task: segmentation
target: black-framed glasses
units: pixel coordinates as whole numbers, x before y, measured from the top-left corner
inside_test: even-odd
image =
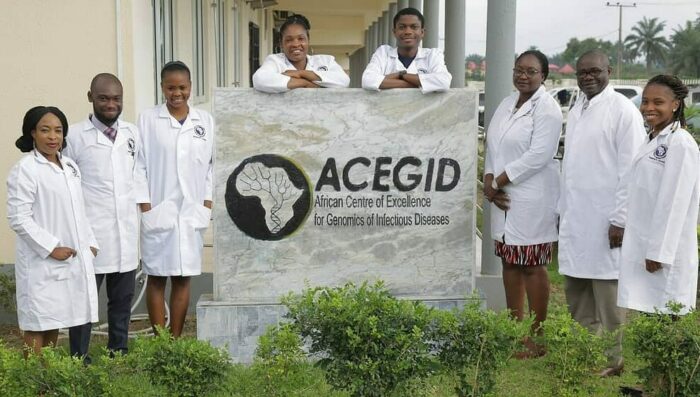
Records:
[[[540,71],[536,69],[532,68],[528,69],[513,68],[513,74],[515,77],[519,77],[523,75],[525,75],[528,77],[533,77],[539,73],[540,73]]]
[[[576,74],[577,77],[584,77],[588,75],[595,78],[599,77],[604,70],[603,70],[599,68],[590,68],[592,69],[587,69],[577,70],[575,74]]]

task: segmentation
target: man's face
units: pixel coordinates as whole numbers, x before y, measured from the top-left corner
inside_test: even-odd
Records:
[[[397,21],[393,29],[394,35],[397,41],[397,47],[407,49],[417,48],[424,35],[424,30],[418,17],[414,15],[401,15]]]
[[[610,75],[612,71],[609,65],[607,58],[598,54],[590,54],[584,56],[578,60],[576,69],[577,81],[579,87],[584,93],[589,100],[601,92],[608,84]]]
[[[92,90],[88,94],[88,99],[93,105],[93,113],[98,120],[107,126],[111,126],[118,118],[122,111],[122,98],[123,94],[121,85],[116,82],[106,79],[98,80]]]

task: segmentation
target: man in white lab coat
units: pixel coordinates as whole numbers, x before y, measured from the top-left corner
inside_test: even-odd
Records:
[[[568,114],[560,198],[559,272],[565,276],[565,291],[569,309],[574,319],[592,331],[617,331],[625,318],[625,311],[617,307],[617,284],[619,272],[619,258],[626,220],[627,191],[623,176],[628,171],[645,135],[644,125],[640,112],[626,97],[614,91],[608,83],[612,71],[607,55],[597,49],[583,54],[577,62],[577,82],[583,93]],[[601,376],[619,375],[623,368],[621,352],[621,334],[617,333],[617,345],[608,351],[608,367],[601,372]]]
[[[138,245],[137,206],[134,194],[134,174],[135,158],[140,140],[136,126],[119,119],[122,109],[123,88],[118,78],[110,73],[100,73],[93,78],[87,96],[94,109],[86,120],[71,126],[65,153],[77,163],[82,172],[82,185],[87,215],[101,249],[94,261],[95,275],[98,291],[105,278],[108,301],[108,349],[112,352],[126,353],[128,349],[128,331],[138,258],[137,249]],[[69,333],[71,355],[87,356],[92,327],[90,323],[70,328]]]
[[[362,76],[362,88],[369,90],[377,91],[381,89],[404,88],[420,88],[423,93],[438,91],[446,91],[450,86],[452,76],[448,71],[444,61],[443,53],[438,49],[421,48],[420,43],[424,35],[424,17],[417,9],[408,7],[401,10],[396,14],[393,20],[393,33],[396,38],[397,46],[381,45],[374,53]]]

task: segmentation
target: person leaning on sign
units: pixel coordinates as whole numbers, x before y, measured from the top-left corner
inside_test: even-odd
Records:
[[[85,120],[70,127],[71,134],[67,138],[67,146],[64,153],[75,160],[82,172],[82,185],[85,199],[86,211],[101,249],[100,255],[94,261],[97,290],[106,280],[108,328],[108,348],[111,353],[118,352],[126,354],[128,350],[128,331],[130,322],[131,306],[135,285],[135,274],[138,263],[138,219],[136,202],[133,194],[135,158],[139,136],[136,126],[120,119],[122,108],[123,89],[118,77],[108,73],[100,73],[92,79],[87,97],[92,106],[93,113]],[[87,356],[92,328],[90,323],[69,329],[70,350],[72,355],[84,357],[86,362],[91,361]]]
[[[181,335],[190,299],[190,277],[201,274],[203,236],[211,219],[213,166],[214,120],[210,114],[202,110],[191,108],[188,104],[191,88],[190,72],[188,67],[180,61],[174,61],[166,64],[161,71],[161,88],[166,103],[145,111],[139,116],[138,125],[142,140],[137,158],[135,190],[136,200],[142,210],[141,227],[141,253],[143,269],[148,276],[146,296],[150,321],[153,326],[165,326],[164,297],[167,278],[171,279],[170,316],[171,333],[175,338]]]
[[[530,311],[536,313],[532,331],[538,332],[542,321],[546,319],[549,294],[549,282],[546,265],[551,262],[553,242],[557,240],[557,221],[556,206],[559,193],[559,179],[558,162],[553,158],[557,151],[562,123],[562,113],[555,99],[547,93],[544,83],[548,75],[548,61],[545,55],[538,51],[526,51],[517,58],[513,71],[513,83],[518,91],[503,100],[497,109],[488,129],[484,177],[484,196],[492,203],[491,224],[492,237],[495,241],[496,255],[502,258],[503,277],[507,306],[513,316],[520,321],[523,317],[524,298],[527,294]],[[540,355],[544,350],[527,339],[524,357]]]
[[[423,93],[438,91],[445,91],[449,89],[452,77],[445,64],[443,53],[438,49],[421,48],[420,43],[424,35],[424,17],[416,8],[404,8],[395,15],[393,21],[393,32],[397,42],[397,47],[382,45],[374,53],[362,76],[362,85],[364,89],[377,91],[381,89],[402,88],[420,88]]]
[[[310,24],[307,18],[302,15],[296,14],[287,18],[280,29],[281,42],[283,53],[272,54],[267,57],[260,68],[253,75],[253,86],[256,90],[269,93],[280,93],[299,88],[347,88],[351,80],[332,55],[308,55],[310,33]]]
[[[578,60],[576,73],[578,85],[582,93],[568,114],[559,206],[560,226],[558,253],[559,271],[565,278],[565,292],[569,311],[573,318],[592,332],[604,331],[617,332],[625,319],[625,311],[617,306],[617,290],[619,271],[619,256],[626,222],[627,186],[623,177],[628,171],[645,135],[643,121],[639,111],[629,99],[615,91],[609,84],[609,77],[612,71],[607,55],[598,49],[584,53]],[[600,372],[601,376],[619,375],[623,371],[622,350],[622,333],[618,332],[615,346],[607,351],[608,365]]]
[[[81,173],[73,160],[61,154],[68,131],[68,123],[64,114],[55,107],[36,106],[27,112],[22,125],[22,135],[15,144],[23,152],[28,153],[11,170],[7,180],[7,216],[10,226],[17,235],[15,272],[18,322],[23,334],[24,344],[35,353],[40,353],[42,347],[56,344],[59,328],[66,328],[98,321],[97,289],[94,276],[93,259],[97,254],[98,245],[86,214],[81,186]]]
[[[644,90],[640,109],[649,129],[649,135],[634,160],[629,176],[627,222],[621,253],[618,295],[618,306],[650,313],[657,311],[670,313],[667,303],[674,302],[684,305],[679,314],[685,314],[696,306],[698,270],[698,246],[696,230],[699,204],[700,155],[694,138],[685,130],[684,99],[688,93],[687,87],[675,76],[659,75],[650,79]]]

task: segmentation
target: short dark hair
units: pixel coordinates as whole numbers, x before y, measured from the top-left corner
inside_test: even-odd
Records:
[[[184,72],[188,75],[188,79],[191,80],[191,75],[190,70],[185,63],[177,60],[175,61],[171,61],[165,64],[161,70],[160,76],[162,81],[167,73],[176,72]]]
[[[549,72],[549,65],[547,57],[539,50],[527,50],[519,55],[516,59],[515,63],[523,57],[529,55],[534,56],[538,61],[540,63],[541,71],[544,77],[543,82],[547,79]]]
[[[673,114],[673,120],[680,122],[681,128],[686,128],[687,126],[684,113],[685,109],[685,104],[684,100],[687,96],[689,92],[687,87],[677,76],[671,75],[665,75],[661,74],[653,77],[647,82],[646,86],[653,85],[660,85],[668,87],[672,92],[675,99],[679,100],[679,106]]]
[[[285,31],[289,26],[294,25],[300,25],[306,30],[307,36],[309,36],[309,32],[311,28],[310,23],[306,17],[300,14],[294,14],[288,17],[287,17],[285,21],[280,28],[280,36],[283,36]]]
[[[416,16],[420,20],[421,26],[421,28],[423,28],[425,24],[425,22],[424,17],[420,11],[415,8],[409,7],[401,9],[397,12],[393,19],[393,27],[395,28],[398,21],[401,16],[408,15],[412,15]]]
[[[120,80],[114,75],[110,73],[98,73],[92,80],[90,86],[90,91],[94,91],[96,88],[96,86],[99,82],[104,81],[108,81],[113,83],[117,85],[121,88],[122,84]]]
[[[27,111],[24,117],[22,127],[22,136],[16,140],[15,145],[22,152],[30,152],[34,147],[34,141],[31,132],[35,130],[38,123],[45,115],[50,113],[56,116],[59,120],[63,129],[63,138],[62,148],[65,148],[67,144],[66,138],[68,134],[68,122],[66,117],[60,109],[52,106],[36,106]]]

